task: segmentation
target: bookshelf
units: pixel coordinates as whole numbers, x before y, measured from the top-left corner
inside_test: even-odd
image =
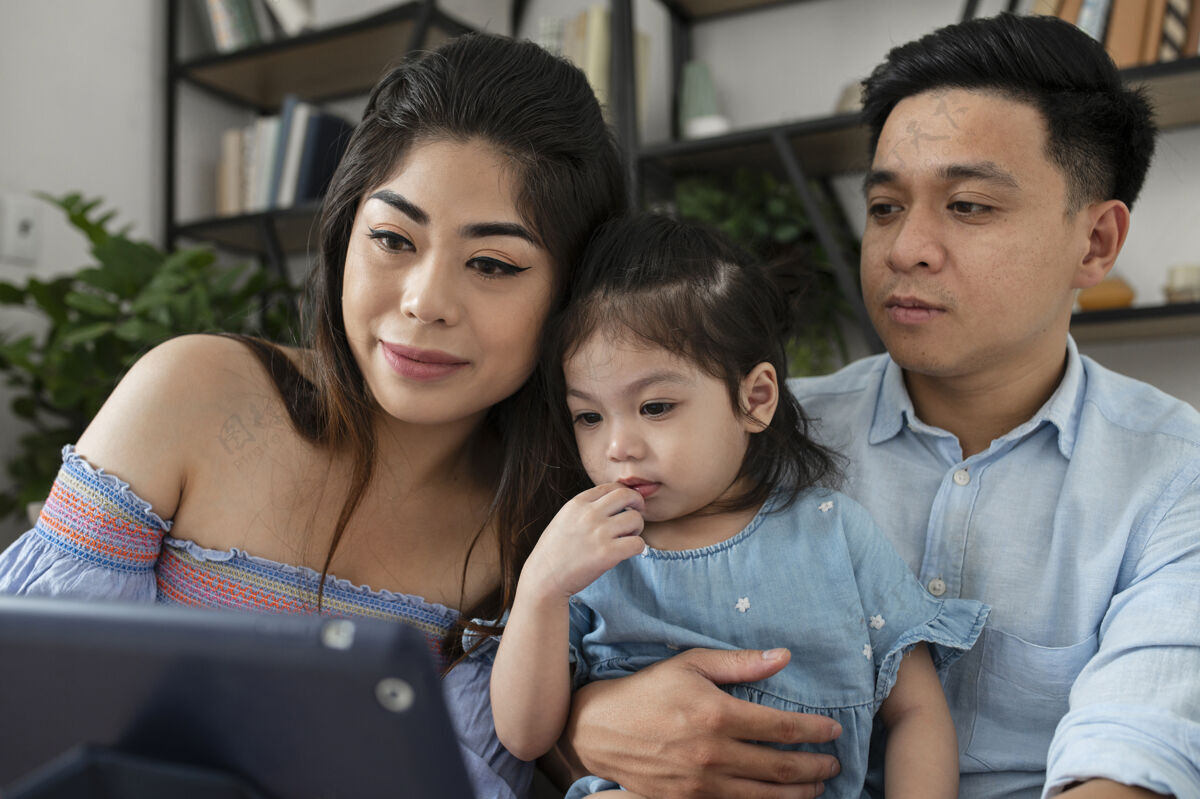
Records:
[[[675,176],[688,173],[723,173],[742,167],[764,169],[792,182],[799,191],[805,183],[828,189],[829,178],[846,173],[865,170],[869,165],[867,132],[854,112],[785,122],[704,139],[680,140],[676,129],[674,141],[646,146],[625,142],[632,159],[638,201],[665,197]],[[1200,335],[1200,303],[1168,304],[1074,314],[1071,329],[1077,340],[1089,342]],[[1165,131],[1200,125],[1200,55],[1131,67],[1121,72],[1129,83],[1144,86],[1154,104],[1160,128]],[[673,77],[677,77],[691,52],[690,26],[694,22],[803,0],[658,0],[670,15]],[[832,254],[845,297],[859,299],[855,281],[857,266],[842,252]],[[844,220],[827,218],[819,212],[809,212],[823,247],[829,251],[839,237],[834,228],[844,226]],[[880,345],[861,307],[855,307],[856,321],[868,339],[868,346],[879,351]],[[613,87],[632,87],[632,77],[621,64],[614,64]],[[965,3],[963,18],[974,16],[974,2]],[[637,130],[635,122],[625,124],[625,131]],[[613,29],[614,44],[622,33]],[[614,6],[627,0],[613,0]],[[613,25],[619,24],[614,12]]]
[[[471,28],[440,11],[435,0],[417,0],[394,5],[369,17],[220,54],[181,55],[181,29],[195,20],[184,8],[191,0],[170,0],[167,15],[166,138],[164,174],[165,189],[164,220],[166,246],[173,247],[179,238],[211,243],[225,250],[262,259],[280,274],[285,274],[287,256],[308,252],[315,244],[315,223],[320,203],[227,216],[178,219],[176,202],[179,130],[187,121],[178,88],[186,83],[229,105],[261,114],[278,113],[285,95],[292,92],[307,101],[319,104],[366,94],[386,69],[411,50],[434,46],[451,37],[468,32]]]

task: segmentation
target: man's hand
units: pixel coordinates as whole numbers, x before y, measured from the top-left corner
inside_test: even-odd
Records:
[[[575,693],[562,747],[580,770],[614,780],[629,790],[662,799],[677,797],[743,797],[747,799],[810,799],[824,792],[823,782],[839,773],[837,761],[832,756],[801,752],[786,752],[747,741],[786,743],[824,743],[840,736],[841,726],[827,717],[786,712],[733,698],[714,685],[760,680],[784,668],[791,656],[786,650],[725,651],[694,649],[623,678],[593,682]]]

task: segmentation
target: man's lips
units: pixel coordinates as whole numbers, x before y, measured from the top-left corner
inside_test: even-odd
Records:
[[[914,297],[904,296],[894,296],[887,299],[884,304],[885,310],[890,320],[903,324],[916,324],[929,321],[945,313],[945,309],[932,303]]]
[[[467,365],[468,362],[457,356],[442,351],[421,349],[388,342],[381,342],[384,356],[391,367],[402,376],[418,380],[431,380],[448,375]]]
[[[636,491],[644,497],[642,498],[647,498],[656,492],[661,485],[661,483],[644,480],[640,478],[621,478],[618,482]]]

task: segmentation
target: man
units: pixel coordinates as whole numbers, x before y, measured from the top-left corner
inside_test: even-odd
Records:
[[[1183,403],[1080,357],[1067,331],[1076,290],[1097,284],[1111,270],[1129,229],[1129,215],[1153,153],[1155,130],[1144,98],[1125,89],[1099,43],[1059,19],[1004,16],[950,26],[892,51],[865,84],[865,114],[875,155],[864,185],[868,210],[861,265],[864,300],[889,354],[854,363],[833,376],[794,381],[794,389],[810,415],[819,419],[818,438],[848,456],[847,493],[864,503],[932,595],[980,599],[994,608],[980,643],[950,670],[944,682],[959,736],[962,797],[1071,797],[1200,796],[1200,425],[1200,415]],[[713,690],[710,683],[752,681],[783,666],[772,654],[690,652],[626,679],[588,686],[577,695],[567,739],[588,769],[648,795],[814,796],[837,767],[822,755],[780,752],[745,741],[817,742],[838,734],[827,720],[747,707]]]

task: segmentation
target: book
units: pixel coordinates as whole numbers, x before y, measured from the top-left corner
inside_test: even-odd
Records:
[[[288,208],[295,204],[300,162],[308,129],[308,121],[315,108],[311,104],[301,101],[296,104],[291,116],[274,208]]]
[[[275,133],[267,179],[264,207],[269,209],[277,206],[279,190],[284,162],[287,152],[287,147],[290,140],[293,115],[300,100],[296,94],[288,93],[282,97],[279,115],[279,121]]]
[[[1083,0],[1063,0],[1058,9],[1057,16],[1065,21],[1076,24],[1083,4]]]
[[[586,17],[583,61],[580,65],[588,79],[602,108],[607,108],[610,93],[611,51],[611,38],[610,11],[607,3],[591,5],[584,13]]]
[[[224,130],[221,139],[217,175],[216,198],[216,214],[221,216],[236,215],[242,212],[244,191],[243,184],[243,165],[244,145],[242,139],[245,131],[241,126]]]
[[[1187,40],[1188,26],[1188,19],[1191,12],[1191,3],[1187,0],[1166,0],[1165,4],[1161,36],[1157,53],[1157,61],[1170,61],[1183,57]]]
[[[1142,62],[1144,30],[1148,17],[1144,0],[1112,0],[1112,6],[1105,37],[1105,47],[1118,68],[1126,68]]]
[[[251,160],[246,166],[248,171],[250,184],[248,194],[251,199],[243,211],[251,213],[266,210],[270,191],[271,171],[274,163],[280,119],[278,115],[265,115],[257,119],[254,128],[254,141]]]
[[[1079,10],[1079,14],[1075,24],[1082,30],[1094,39],[1101,42],[1105,41],[1106,25],[1110,8],[1110,0],[1084,0]]]
[[[1187,31],[1187,36],[1183,52],[1181,57],[1188,57],[1200,54],[1200,0],[1192,0]]]
[[[1052,16],[1057,16],[1061,4],[1061,0],[1034,0],[1028,13],[1031,15]]]
[[[324,194],[349,141],[353,126],[343,118],[324,111],[314,110],[309,117],[297,174],[297,181],[294,203],[299,204],[320,199]]]
[[[257,26],[250,0],[226,0],[229,5],[235,27],[239,30],[243,47],[260,43],[262,38]]]
[[[314,22],[313,9],[307,0],[266,0],[267,6],[286,36],[295,36],[312,27]]]
[[[1151,63],[1158,60],[1158,52],[1162,37],[1163,25],[1167,0],[1145,0],[1145,21],[1139,63]]]
[[[269,42],[280,38],[280,31],[266,4],[266,0],[249,0],[260,42]]]

